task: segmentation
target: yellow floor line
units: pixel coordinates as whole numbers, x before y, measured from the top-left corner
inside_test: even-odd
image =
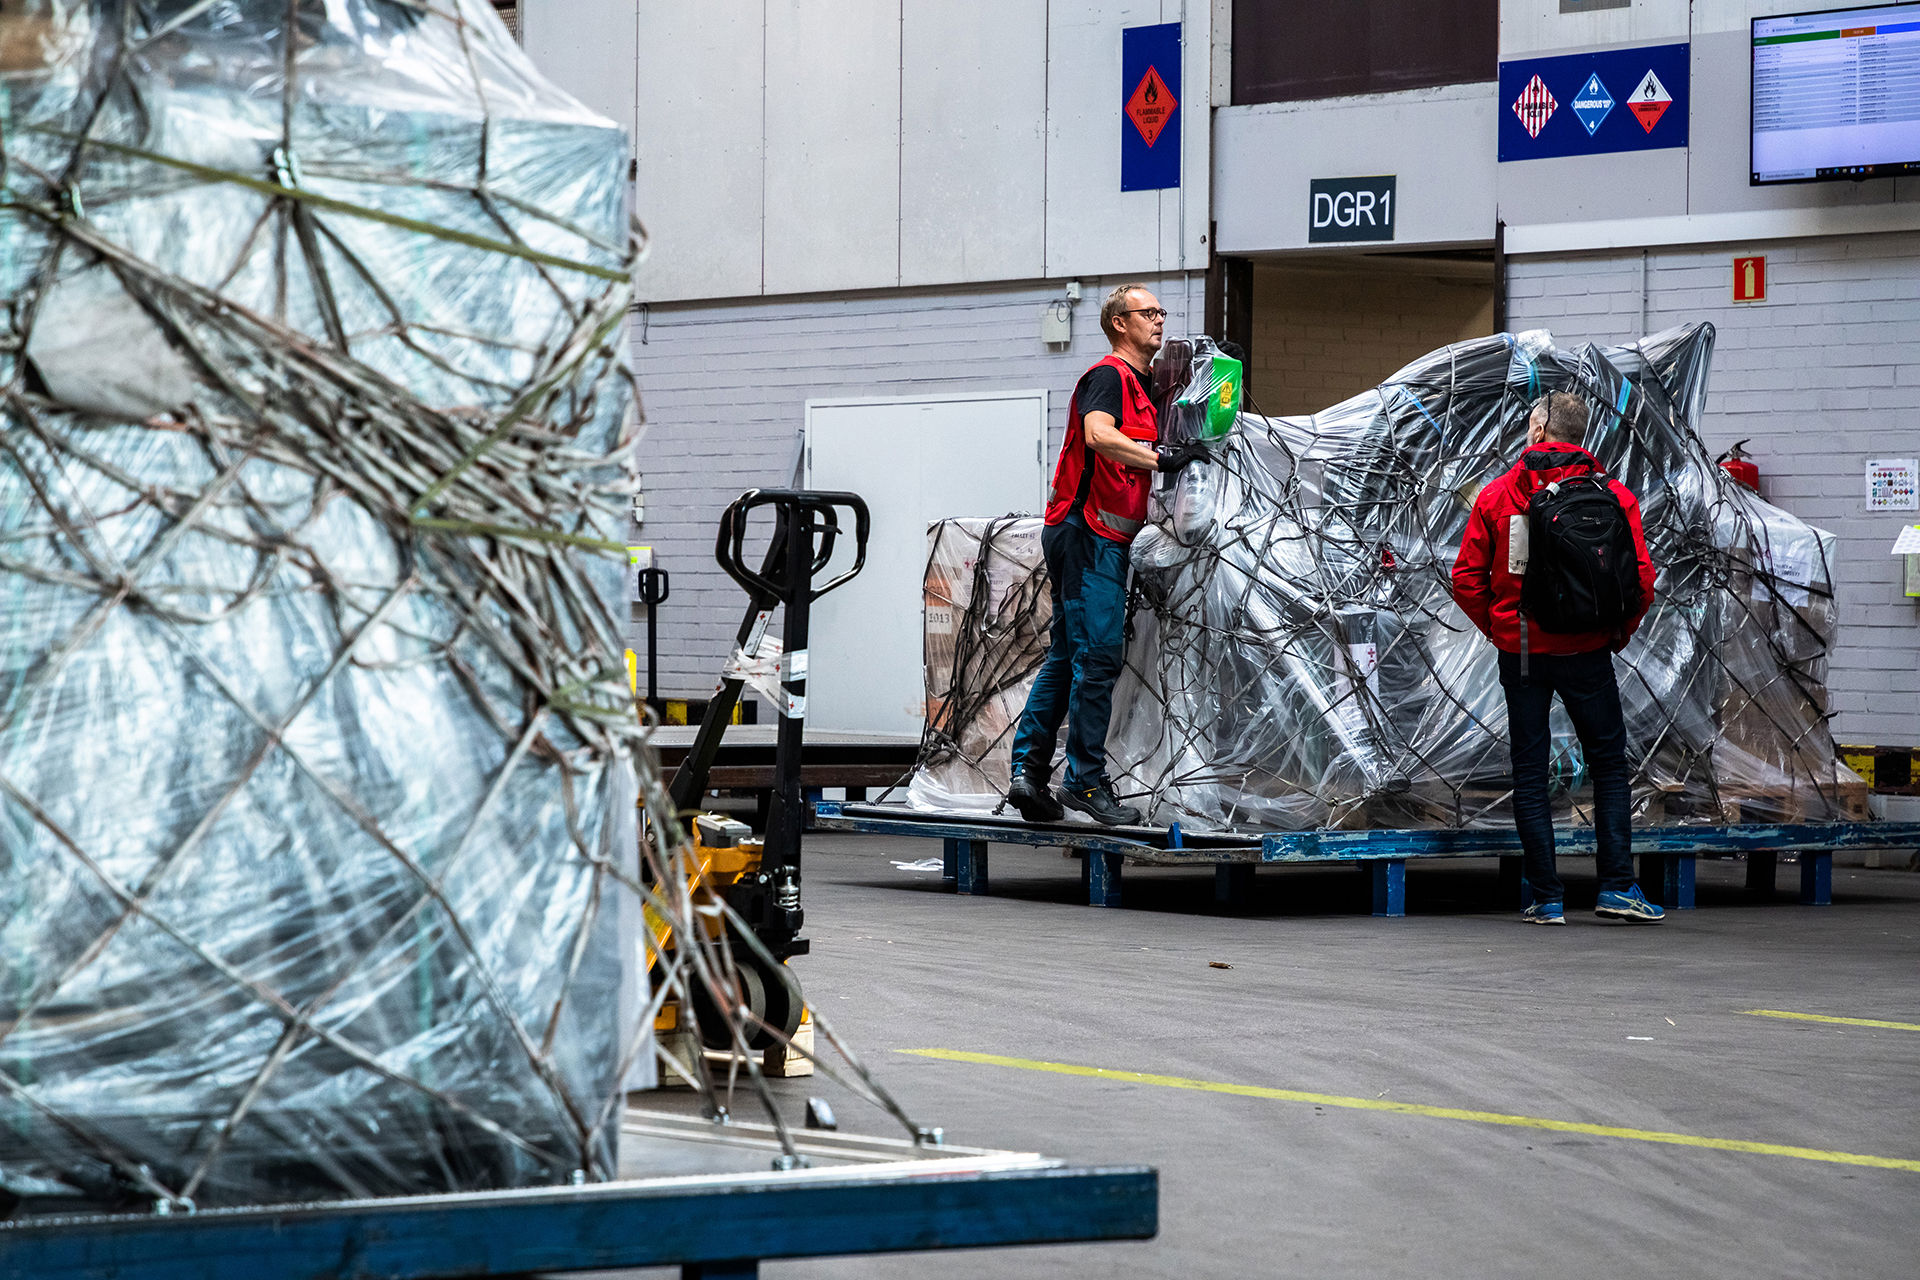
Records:
[[[902,1053],[935,1059],[1272,1100],[1315,1104],[1321,1106],[1409,1115],[1772,1156],[1920,1173],[1920,1161],[1798,1146],[1603,1125],[1510,1114],[1220,1082],[936,1048],[898,1050]]]
[[[1845,1017],[1766,1009],[1743,1010],[1748,1015],[1786,1020],[1913,1031],[1920,1031],[1920,1024],[1881,1020]]]

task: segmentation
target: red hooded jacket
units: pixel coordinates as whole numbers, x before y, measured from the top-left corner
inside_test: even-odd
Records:
[[[1477,497],[1452,574],[1454,598],[1469,618],[1499,649],[1516,653],[1521,649],[1520,613],[1521,577],[1508,571],[1508,522],[1515,514],[1524,517],[1533,494],[1554,481],[1602,469],[1592,456],[1577,446],[1551,441],[1529,446],[1510,470],[1486,486]],[[1531,653],[1574,655],[1609,648],[1618,653],[1633,635],[1653,600],[1655,573],[1647,548],[1637,499],[1620,481],[1609,479],[1609,486],[1626,511],[1638,557],[1643,604],[1618,634],[1601,632],[1577,634],[1551,633],[1531,624],[1527,630],[1527,647]]]

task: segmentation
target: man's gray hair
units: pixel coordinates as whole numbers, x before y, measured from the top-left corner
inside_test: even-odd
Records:
[[[1590,412],[1586,401],[1577,394],[1566,392],[1553,392],[1536,400],[1534,410],[1545,409],[1546,419],[1544,434],[1548,440],[1575,445],[1581,445],[1589,425]]]
[[[1116,334],[1115,326],[1124,311],[1128,311],[1127,299],[1131,292],[1149,288],[1145,283],[1135,282],[1120,285],[1111,291],[1104,300],[1100,313],[1100,324],[1104,334],[1111,340]]]

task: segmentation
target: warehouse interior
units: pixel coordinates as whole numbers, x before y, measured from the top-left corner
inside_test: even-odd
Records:
[[[0,1280],[863,1280],[868,1277],[1912,1277],[1920,1247],[1920,427],[1920,117],[1875,87],[1920,77],[1920,0],[1819,11],[1806,0],[1048,0],[707,0],[24,0],[0,3],[0,1059]]]

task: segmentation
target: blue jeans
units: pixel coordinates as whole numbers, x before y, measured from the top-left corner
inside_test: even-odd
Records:
[[[1011,748],[1013,770],[1043,781],[1050,771],[1054,745],[1063,718],[1068,722],[1064,786],[1083,791],[1106,782],[1105,743],[1111,715],[1113,690],[1124,661],[1125,587],[1129,561],[1127,545],[1093,534],[1077,512],[1042,532],[1042,551],[1049,571],[1053,612],[1049,648],[1034,682]]]
[[[1556,872],[1553,826],[1549,799],[1550,711],[1552,698],[1558,693],[1580,740],[1593,786],[1598,880],[1600,891],[1628,891],[1634,884],[1630,838],[1631,804],[1625,726],[1609,650],[1573,655],[1530,654],[1527,676],[1521,677],[1519,655],[1502,651],[1499,656],[1500,677],[1507,705],[1514,789],[1513,811],[1524,854],[1525,874],[1537,901],[1564,901],[1564,887]]]

